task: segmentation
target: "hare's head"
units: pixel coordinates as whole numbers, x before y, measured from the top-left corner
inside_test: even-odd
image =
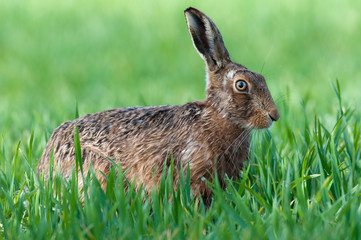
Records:
[[[273,122],[279,119],[279,111],[272,98],[263,76],[249,70],[245,67],[239,64],[232,62],[227,50],[224,45],[221,34],[216,26],[210,18],[200,11],[194,8],[187,8],[185,12],[188,28],[192,38],[194,46],[205,61],[207,66],[207,101],[218,111],[225,117],[230,119],[233,123],[246,128],[253,128],[257,129],[268,128]]]

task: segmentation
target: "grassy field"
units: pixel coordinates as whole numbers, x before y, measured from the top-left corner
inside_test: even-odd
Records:
[[[295,1],[227,1],[223,3],[213,0],[200,2],[155,0],[151,1],[89,1],[1,0],[0,5],[0,238],[19,239],[185,239],[361,239],[361,70],[360,66],[361,46],[361,1]],[[142,192],[124,191],[121,177],[114,177],[119,170],[115,165],[109,177],[108,191],[104,195],[96,181],[89,181],[93,176],[85,176],[89,193],[81,204],[74,177],[68,182],[58,176],[50,182],[44,182],[37,174],[35,168],[50,134],[60,123],[88,113],[125,106],[181,104],[205,97],[204,64],[193,47],[186,26],[183,10],[191,5],[199,8],[208,14],[219,27],[232,59],[265,76],[270,90],[280,110],[281,118],[271,129],[252,133],[251,161],[246,164],[237,181],[228,181],[228,188],[223,192],[215,182],[213,204],[207,209],[192,197],[187,176],[183,178],[177,192],[172,189],[170,178],[172,170],[167,168],[159,191],[154,190],[151,198],[145,197]]]

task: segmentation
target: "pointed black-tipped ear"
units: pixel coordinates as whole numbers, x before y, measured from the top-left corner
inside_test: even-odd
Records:
[[[202,12],[197,9],[190,7],[185,10],[185,15],[187,22],[188,28],[194,45],[197,50],[201,56],[206,62],[209,69],[213,71],[218,69],[226,64],[230,59],[228,52],[224,45],[222,37],[217,27],[211,19],[206,15]]]

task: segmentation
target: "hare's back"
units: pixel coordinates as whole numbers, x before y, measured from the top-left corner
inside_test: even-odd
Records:
[[[127,155],[133,154],[141,148],[144,149],[151,147],[151,145],[162,145],[161,140],[167,145],[171,139],[179,138],[178,133],[181,128],[193,126],[191,123],[198,119],[202,111],[198,104],[189,103],[185,105],[177,106],[143,107],[114,109],[87,115],[71,121],[65,122],[55,129],[49,140],[38,165],[39,171],[47,171],[50,157],[53,150],[55,162],[60,161],[60,165],[74,165],[75,154],[74,145],[74,129],[77,127],[79,134],[83,157],[83,162],[86,155],[93,158],[102,156],[104,159],[111,158],[122,158],[122,154]]]

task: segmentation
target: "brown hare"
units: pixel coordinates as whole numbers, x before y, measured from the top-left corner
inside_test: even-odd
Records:
[[[120,165],[127,179],[132,182],[135,178],[136,189],[143,185],[148,193],[159,183],[164,164],[169,165],[172,157],[176,172],[189,166],[191,183],[195,195],[201,195],[206,202],[210,199],[211,191],[207,185],[205,179],[212,181],[212,175],[216,173],[224,187],[223,179],[226,174],[230,178],[237,178],[244,162],[248,160],[249,150],[249,136],[252,129],[261,129],[270,127],[280,116],[278,109],[271,96],[263,76],[250,70],[239,64],[232,62],[218,29],[211,19],[199,10],[190,7],[184,11],[188,27],[194,46],[205,61],[207,68],[207,97],[202,101],[196,101],[177,106],[167,106],[120,108],[86,115],[77,119],[63,123],[53,132],[38,164],[38,171],[43,173],[47,180],[49,172],[49,160],[53,150],[54,158],[54,170],[57,166],[65,178],[69,177],[75,164],[75,156],[73,134],[76,125],[79,131],[84,173],[88,172],[90,164],[97,173],[97,177],[106,187],[106,181],[102,173],[107,174],[112,163],[111,159]],[[83,184],[79,177],[79,188]],[[174,184],[179,175],[175,174]]]

